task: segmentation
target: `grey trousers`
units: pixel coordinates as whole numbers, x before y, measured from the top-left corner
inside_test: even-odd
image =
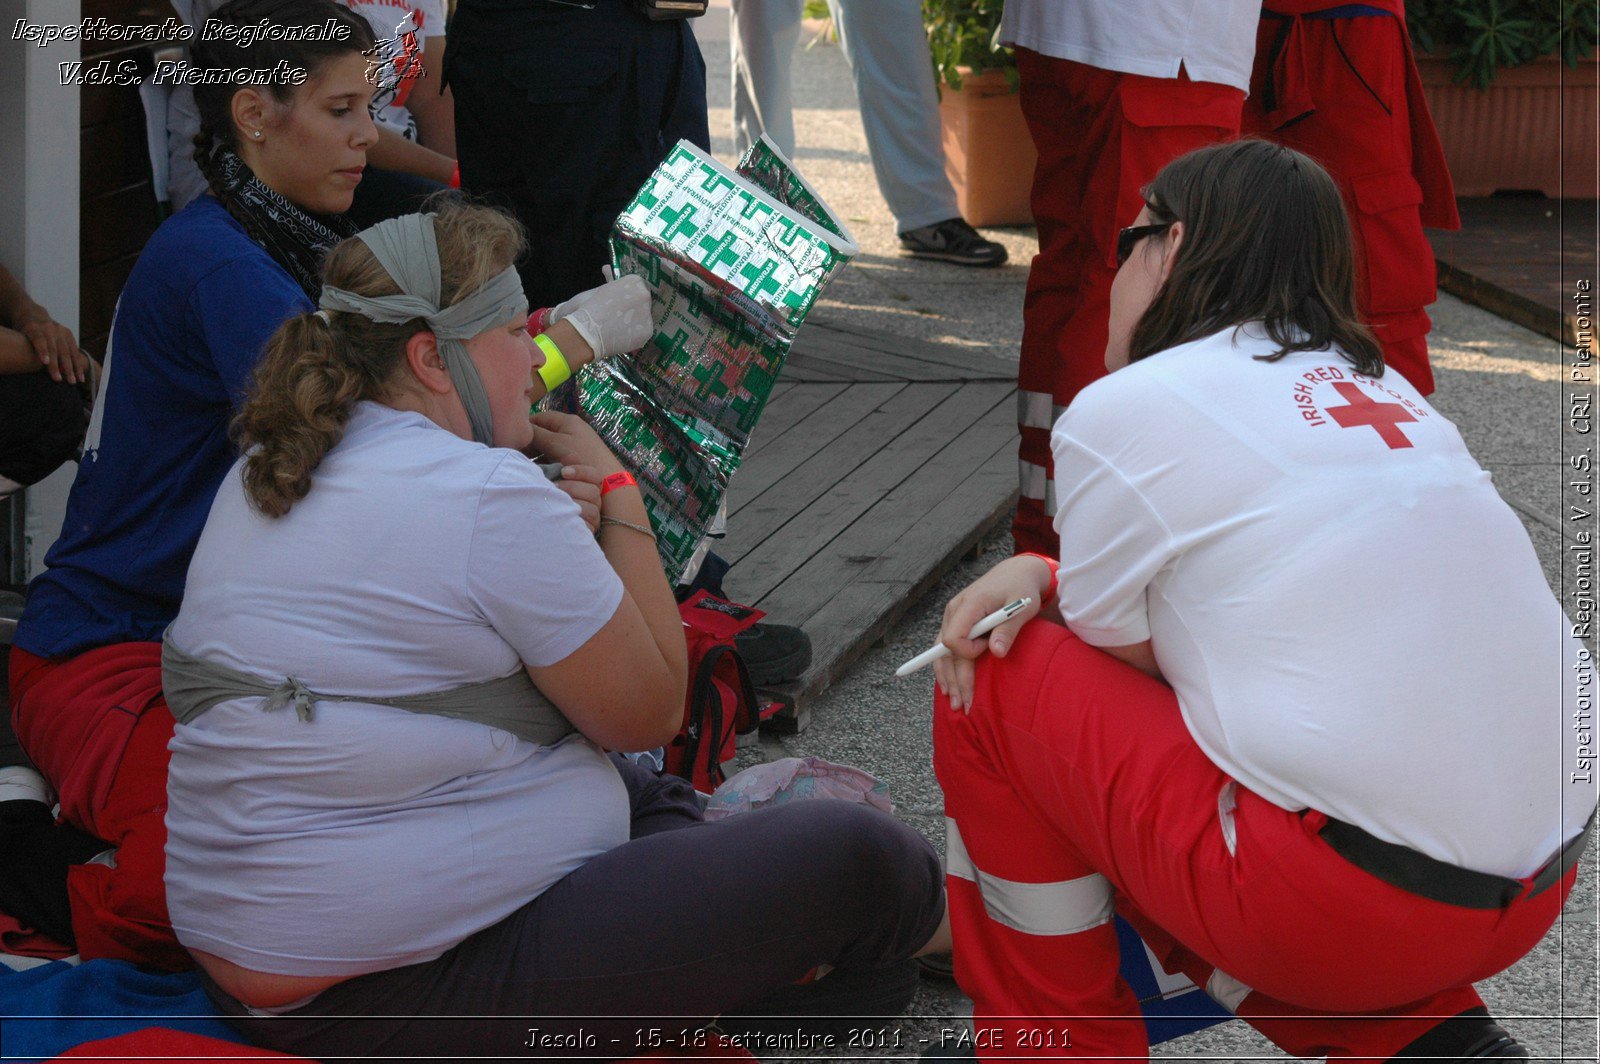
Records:
[[[828,0],[853,74],[865,133],[879,188],[901,232],[959,216],[955,194],[945,173],[936,89],[919,0]],[[741,153],[764,133],[789,157],[794,157],[795,141],[790,73],[792,54],[799,38],[803,0],[732,0],[733,116],[736,151]]]
[[[614,1060],[693,1038],[695,1029],[715,1016],[728,1032],[754,1028],[773,1033],[813,1029],[818,1016],[885,1017],[900,1013],[916,987],[911,956],[932,936],[944,912],[943,877],[935,851],[912,829],[868,807],[832,800],[807,801],[704,823],[691,787],[613,756],[633,801],[633,839],[583,865],[521,909],[430,962],[352,978],[281,1017],[256,1017],[208,980],[203,984],[226,1018],[258,1045],[316,1059],[352,1056],[392,1059],[581,1056]],[[838,969],[814,984],[792,985],[824,963]],[[737,1020],[736,1014],[794,1019]]]

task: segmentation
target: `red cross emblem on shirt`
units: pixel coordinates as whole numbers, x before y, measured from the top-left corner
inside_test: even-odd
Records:
[[[1398,426],[1403,423],[1418,420],[1399,403],[1377,402],[1351,382],[1335,382],[1334,387],[1350,404],[1342,407],[1326,408],[1325,412],[1343,428],[1365,426],[1374,428],[1390,449],[1411,448],[1413,444]]]

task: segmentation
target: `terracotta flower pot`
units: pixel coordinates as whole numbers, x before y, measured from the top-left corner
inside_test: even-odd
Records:
[[[947,173],[956,191],[961,214],[970,224],[983,226],[1033,223],[1029,195],[1037,154],[1021,112],[1019,96],[1011,88],[1003,72],[989,71],[976,75],[964,74],[961,90],[942,85],[940,108]]]
[[[1498,190],[1539,190],[1551,197],[1592,198],[1600,193],[1596,173],[1597,79],[1599,52],[1573,70],[1552,55],[1527,64],[1500,70],[1487,90],[1453,82],[1457,64],[1446,55],[1418,54],[1416,59],[1431,113],[1437,127],[1458,196],[1486,196]]]

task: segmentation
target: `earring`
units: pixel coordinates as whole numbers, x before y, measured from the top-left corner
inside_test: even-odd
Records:
[[[255,139],[259,139],[262,135],[262,131],[258,130],[254,130],[252,135]]]

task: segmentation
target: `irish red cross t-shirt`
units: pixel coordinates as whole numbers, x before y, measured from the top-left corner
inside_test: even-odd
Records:
[[[1579,830],[1595,806],[1595,784],[1570,779],[1571,718],[1583,653],[1546,581],[1529,537],[1452,425],[1397,373],[1361,376],[1337,350],[1292,354],[1272,363],[1254,359],[1277,349],[1256,325],[1171,348],[1119,371],[1084,390],[1053,428],[1062,611],[1074,633],[1095,646],[1122,646],[1149,639],[1193,736],[1210,758],[1242,785],[1286,809],[1313,808],[1458,866],[1515,877],[1530,873]]]

